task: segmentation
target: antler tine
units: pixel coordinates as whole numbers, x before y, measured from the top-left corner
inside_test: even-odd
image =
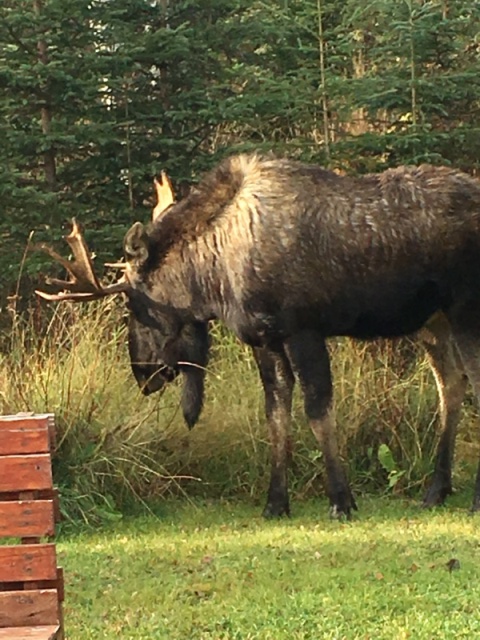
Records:
[[[95,274],[89,250],[81,233],[80,227],[74,217],[72,223],[72,232],[65,238],[71,249],[74,257],[72,261],[66,260],[48,245],[42,244],[36,247],[48,253],[52,258],[63,266],[70,276],[71,280],[62,280],[54,278],[47,278],[46,282],[53,285],[58,289],[63,289],[63,292],[52,294],[37,290],[37,295],[51,301],[62,301],[66,300],[81,301],[93,300],[127,291],[130,286],[124,275],[117,283],[103,287]]]
[[[75,218],[72,218],[72,231],[65,239],[69,245],[73,253],[74,259],[70,266],[69,272],[82,288],[88,286],[94,291],[102,288],[100,283],[94,271],[93,264],[91,258],[90,253],[82,235],[80,228]]]
[[[46,282],[60,288],[66,289],[72,292],[87,293],[93,293],[102,289],[101,285],[94,271],[92,262],[88,248],[81,233],[80,227],[74,217],[72,220],[72,230],[70,234],[64,237],[71,249],[74,257],[73,261],[64,258],[48,245],[43,243],[39,244],[34,247],[47,253],[66,270],[70,277],[70,280],[61,280],[54,278],[47,278]]]
[[[128,265],[124,262],[116,262],[114,263],[104,263],[105,266],[112,269],[117,269],[122,271],[126,271]]]
[[[158,178],[154,177],[154,183],[157,199],[157,203],[152,212],[152,220],[154,221],[160,218],[165,211],[174,203],[174,195],[172,186],[170,180],[165,172],[163,170]]]
[[[75,292],[71,291],[61,292],[57,294],[51,294],[39,290],[35,290],[35,293],[41,297],[49,301],[74,301],[78,302],[95,300],[112,295],[126,292],[130,287],[128,281],[122,277],[122,279],[115,283],[102,288],[95,292]],[[62,281],[53,279],[49,281],[54,284],[58,283],[62,283]],[[72,284],[67,281],[68,286]]]

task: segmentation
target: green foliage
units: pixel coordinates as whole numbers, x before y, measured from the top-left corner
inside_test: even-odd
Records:
[[[381,465],[388,474],[388,485],[389,489],[395,488],[399,481],[405,474],[405,470],[398,470],[397,466],[390,448],[385,444],[381,444],[378,450],[378,458]]]

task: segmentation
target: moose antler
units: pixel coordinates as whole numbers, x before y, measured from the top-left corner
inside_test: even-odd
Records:
[[[47,278],[46,282],[57,287],[60,292],[53,294],[42,291],[36,290],[36,294],[45,299],[52,301],[62,301],[66,300],[77,301],[86,301],[93,300],[127,291],[130,286],[125,275],[116,283],[106,286],[102,285],[95,274],[90,253],[81,232],[80,227],[74,217],[72,223],[72,232],[65,238],[71,249],[74,257],[73,261],[66,260],[48,245],[40,244],[35,247],[46,252],[57,262],[61,264],[70,276],[70,280],[62,280],[54,278]]]
[[[163,170],[158,178],[154,177],[154,185],[157,198],[157,203],[152,212],[152,221],[154,221],[160,217],[175,201],[173,190],[170,180],[165,172]]]

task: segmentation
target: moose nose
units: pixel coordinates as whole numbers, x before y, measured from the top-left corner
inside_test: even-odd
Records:
[[[166,383],[166,379],[162,376],[157,373],[152,376],[147,377],[143,377],[143,380],[139,380],[139,384],[143,395],[148,396],[162,389]]]

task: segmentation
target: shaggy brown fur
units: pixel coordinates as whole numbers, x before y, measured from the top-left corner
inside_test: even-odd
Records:
[[[205,177],[198,187],[194,187],[186,199],[177,204],[175,208],[168,212],[153,223],[149,231],[150,253],[151,259],[145,266],[146,270],[154,269],[159,266],[170,249],[178,243],[187,243],[203,233],[214,224],[218,217],[222,215],[227,207],[233,200],[241,188],[244,176],[241,166],[237,166],[231,159],[227,159]]]

